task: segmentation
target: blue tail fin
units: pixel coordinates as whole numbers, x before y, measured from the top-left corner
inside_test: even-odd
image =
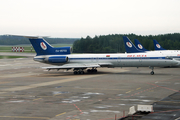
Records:
[[[160,44],[155,40],[153,40],[155,50],[167,50],[163,48],[162,48]]]
[[[49,43],[42,38],[34,37],[28,37],[37,54],[37,56],[42,55],[64,55],[71,54],[71,47],[62,47],[56,48],[52,47]]]
[[[150,51],[146,49],[145,49],[141,43],[136,39],[134,39],[135,45],[138,50],[145,51]]]
[[[127,53],[134,53],[143,52],[145,51],[138,50],[134,45],[129,39],[128,37],[124,36],[123,37],[123,38],[126,50]]]

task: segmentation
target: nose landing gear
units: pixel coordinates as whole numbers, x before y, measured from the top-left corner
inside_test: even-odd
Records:
[[[154,75],[154,71],[150,71],[152,72],[149,74]]]
[[[149,73],[152,75],[154,75],[154,70],[153,72],[154,68],[154,67],[149,66],[150,70],[151,69],[153,70]]]

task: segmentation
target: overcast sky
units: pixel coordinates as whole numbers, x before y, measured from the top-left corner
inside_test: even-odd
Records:
[[[180,32],[180,0],[0,0],[0,35],[6,34],[27,35],[33,35],[46,36],[66,38],[76,38],[85,37],[88,35],[92,37],[96,35],[121,34],[125,34],[132,33],[139,35],[156,35],[160,34]]]

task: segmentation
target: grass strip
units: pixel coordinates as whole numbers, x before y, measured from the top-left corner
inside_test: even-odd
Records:
[[[8,59],[21,58],[27,58],[24,56],[0,56],[0,59]]]

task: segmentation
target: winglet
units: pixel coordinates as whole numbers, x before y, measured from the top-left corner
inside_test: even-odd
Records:
[[[138,50],[130,40],[128,37],[124,36],[123,37],[123,38],[126,50],[127,53],[134,53],[143,52],[145,51]]]
[[[155,50],[167,50],[163,48],[162,48],[160,44],[155,40],[153,40]]]

